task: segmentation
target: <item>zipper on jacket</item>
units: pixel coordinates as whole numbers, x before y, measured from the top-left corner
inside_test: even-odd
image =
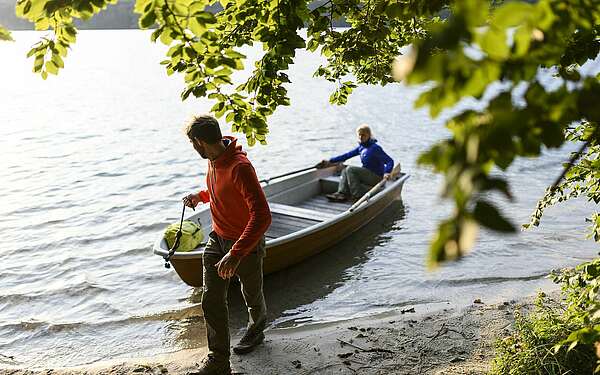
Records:
[[[213,194],[213,197],[215,201],[215,205],[216,204],[217,198],[215,189],[216,183],[216,172],[214,162],[211,160],[209,160],[211,167],[210,180],[211,178],[211,190]]]

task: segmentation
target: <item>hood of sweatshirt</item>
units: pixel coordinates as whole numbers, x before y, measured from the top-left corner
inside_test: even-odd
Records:
[[[217,168],[227,167],[228,165],[237,160],[240,156],[245,158],[247,154],[245,151],[242,151],[242,146],[237,144],[237,138],[230,136],[224,136],[223,139],[224,144],[226,144],[226,149],[218,158],[213,161],[213,165]]]

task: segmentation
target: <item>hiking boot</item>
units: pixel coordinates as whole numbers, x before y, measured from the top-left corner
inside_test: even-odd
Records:
[[[326,198],[331,201],[336,202],[344,202],[348,200],[348,199],[345,194],[338,192],[334,192],[336,193],[328,194],[327,193]]]
[[[257,332],[259,333],[247,331],[245,335],[241,339],[238,344],[234,346],[233,350],[236,354],[240,355],[249,353],[254,350],[254,348],[264,341],[265,337],[263,331]]]
[[[231,370],[229,361],[217,361],[213,356],[209,355],[204,358],[197,371],[190,372],[186,375],[231,375]]]

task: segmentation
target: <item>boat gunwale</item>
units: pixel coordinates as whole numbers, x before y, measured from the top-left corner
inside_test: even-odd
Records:
[[[319,222],[305,228],[277,238],[271,239],[266,241],[266,249],[282,245],[325,229],[351,216],[358,214],[385,197],[386,193],[402,185],[410,176],[404,173],[391,183],[386,186],[373,197],[362,204],[352,211],[346,210],[338,214],[333,218]],[[201,258],[204,252],[203,246],[202,249],[185,252],[175,252],[172,257],[174,259],[192,259]],[[163,236],[156,241],[153,247],[154,254],[164,256],[168,255],[168,248]],[[297,178],[305,174],[299,174],[286,179]],[[208,206],[203,210],[209,210]],[[314,173],[311,171],[306,174]],[[201,213],[198,212],[195,216]]]

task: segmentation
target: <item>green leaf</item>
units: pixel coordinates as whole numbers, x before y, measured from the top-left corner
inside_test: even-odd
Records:
[[[9,31],[4,28],[0,25],[0,40],[8,41],[12,41],[13,40],[11,35]]]
[[[40,31],[47,30],[50,26],[50,22],[49,18],[42,18],[35,21],[35,30]]]
[[[91,3],[87,1],[83,1],[79,2],[79,8],[76,9],[81,13],[82,13],[82,19],[89,19],[93,14],[93,7]]]
[[[104,8],[106,5],[105,1],[103,0],[91,0],[91,3],[96,7],[100,9]]]
[[[514,54],[518,57],[523,56],[527,53],[530,45],[532,31],[530,27],[522,26],[517,29],[514,35],[514,40],[515,50]]]
[[[205,11],[200,12],[195,14],[195,18],[199,23],[204,24],[213,24],[217,22],[217,20],[215,16],[211,13],[206,11]]]
[[[144,14],[142,16],[139,21],[139,24],[140,28],[145,29],[150,27],[155,24],[156,20],[156,15],[153,8],[151,10]]]
[[[499,178],[492,177],[490,178],[486,178],[483,183],[481,187],[481,191],[493,190],[497,190],[505,195],[505,197],[512,201],[513,197],[510,190],[510,189],[506,180]]]
[[[136,0],[135,3],[134,8],[134,12],[138,14],[142,14],[147,13],[150,9],[150,8],[154,6],[154,1],[152,0]]]
[[[57,68],[64,68],[64,62],[60,55],[56,54],[52,56],[52,61]]]
[[[503,4],[494,11],[493,18],[493,23],[500,28],[504,29],[522,24],[526,20],[531,17],[534,9],[534,5],[523,2],[509,2],[504,4]]]
[[[503,60],[507,58],[510,52],[508,47],[506,43],[506,32],[504,29],[490,28],[483,36],[479,42],[481,46],[483,51],[489,55],[491,59]]]
[[[171,34],[171,30],[170,29],[166,29],[161,33],[160,34],[160,40],[164,45],[168,46],[173,42],[174,38]]]
[[[56,75],[58,74],[58,70],[59,70],[55,63],[52,61],[48,61],[45,65],[46,71],[51,74]]]
[[[224,102],[219,102],[214,105],[213,106],[210,110],[210,112],[216,112],[220,111],[224,108],[225,104]]]
[[[199,21],[198,19],[192,18],[189,22],[188,26],[190,30],[193,34],[197,36],[201,36],[206,30],[205,24],[204,23]]]
[[[224,52],[226,56],[227,56],[233,59],[245,59],[246,57],[247,56],[243,54],[232,49],[229,49]]]
[[[511,233],[517,231],[513,224],[503,217],[495,206],[483,200],[479,200],[476,204],[473,212],[473,216],[477,222],[484,226],[494,230],[507,233]]]
[[[36,72],[40,72],[44,64],[44,55],[43,53],[41,54],[37,54],[34,61],[33,71]]]

